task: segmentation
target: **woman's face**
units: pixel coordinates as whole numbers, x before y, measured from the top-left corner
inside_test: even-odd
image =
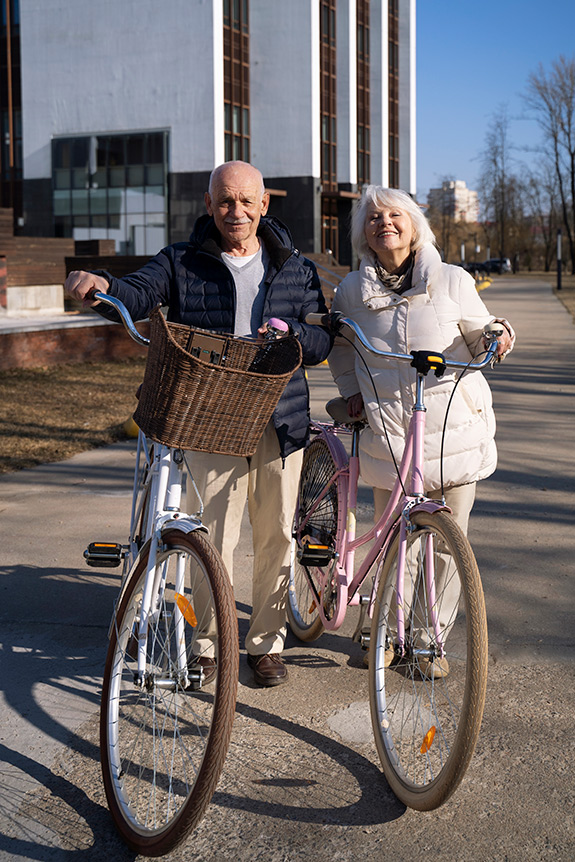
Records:
[[[399,268],[409,255],[411,250],[411,243],[414,235],[414,231],[410,216],[405,211],[398,207],[380,206],[376,204],[370,204],[366,213],[365,233],[368,245],[375,253],[388,272]]]

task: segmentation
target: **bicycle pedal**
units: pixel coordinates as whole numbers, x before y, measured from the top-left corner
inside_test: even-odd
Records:
[[[298,560],[302,566],[307,566],[326,567],[334,558],[335,552],[326,545],[318,544],[306,543],[303,548],[299,549],[297,553]]]
[[[116,567],[120,566],[125,554],[125,547],[118,543],[94,542],[87,547],[83,554],[87,564],[92,567]]]

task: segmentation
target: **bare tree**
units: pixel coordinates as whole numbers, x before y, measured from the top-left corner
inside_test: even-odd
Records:
[[[509,139],[509,118],[506,106],[502,105],[492,117],[486,137],[485,148],[481,155],[482,166],[479,180],[484,222],[491,223],[494,228],[493,240],[497,243],[500,258],[506,257],[508,253],[509,229],[517,201],[517,183],[512,171],[512,146]]]
[[[556,175],[554,166],[550,160],[544,158],[540,161],[537,172],[528,171],[524,183],[526,216],[531,226],[531,243],[530,256],[532,260],[542,258],[545,271],[549,272],[555,258],[556,250],[556,232],[561,223],[561,206]]]
[[[572,272],[575,273],[575,67],[575,58],[568,59],[561,55],[558,60],[554,61],[548,73],[540,63],[537,71],[530,74],[524,100],[533,113],[543,133],[545,148],[554,165],[559,191],[563,223],[568,241],[571,261]]]

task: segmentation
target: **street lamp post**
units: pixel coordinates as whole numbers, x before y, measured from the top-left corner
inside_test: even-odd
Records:
[[[558,291],[562,289],[561,283],[562,257],[561,240],[562,242],[562,232],[560,227],[557,230],[557,289]]]

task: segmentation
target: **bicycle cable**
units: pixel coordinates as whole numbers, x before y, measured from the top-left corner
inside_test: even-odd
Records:
[[[353,348],[363,363],[373,390],[387,445],[391,456],[395,471],[399,481],[404,496],[408,495],[403,481],[400,472],[391,444],[376,387],[373,377],[365,359],[353,340],[352,340],[339,331],[338,336],[348,342]]]
[[[391,456],[395,471],[404,495],[407,496],[407,494],[391,444],[381,406],[377,393],[376,385],[368,365],[364,357],[352,339],[339,332],[338,336],[349,343],[353,348],[361,360],[366,371],[373,390],[387,445]],[[444,477],[444,446],[446,434],[448,416],[455,393],[460,382],[477,358],[485,355],[488,351],[484,350],[472,358],[456,380],[447,404],[442,432],[440,452],[440,476],[441,496],[445,500]]]
[[[440,452],[440,482],[442,499],[445,499],[444,478],[444,446],[447,428],[447,422],[449,413],[454,396],[458,386],[464,375],[471,367],[477,358],[487,354],[489,350],[484,350],[472,358],[455,381],[446,409],[442,432]]]

